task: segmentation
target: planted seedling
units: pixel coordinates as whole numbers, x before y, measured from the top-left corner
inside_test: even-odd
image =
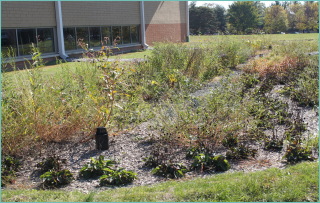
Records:
[[[108,170],[108,173],[100,177],[100,186],[109,185],[118,185],[127,184],[133,182],[133,180],[137,179],[137,173],[135,173],[132,171],[127,171],[122,168],[118,168],[120,169],[112,170],[113,171]]]
[[[231,146],[230,151],[227,152],[226,157],[228,159],[247,159],[249,156],[254,157],[257,152],[257,150],[255,149],[248,149],[250,148],[243,146],[245,145],[241,145],[238,147],[232,147]]]
[[[108,159],[104,160],[104,156],[100,155],[98,160],[95,160],[92,156],[90,159],[92,160],[86,164],[85,164],[83,168],[81,168],[79,173],[80,177],[82,177],[86,179],[92,178],[96,178],[106,173],[106,171],[109,171],[111,166],[113,166],[116,162]]]
[[[15,177],[16,179],[15,173],[20,170],[21,165],[19,162],[19,160],[15,159],[12,157],[6,157],[2,163],[1,166],[1,187],[5,186],[9,184],[13,184],[15,181]]]
[[[45,172],[52,170],[60,170],[62,164],[66,164],[67,159],[60,159],[59,155],[57,158],[54,154],[53,156],[47,158],[43,158],[43,161],[37,164],[36,166],[40,171]]]
[[[302,147],[300,143],[296,141],[292,141],[294,142],[290,143],[288,148],[287,149],[285,154],[282,159],[286,159],[287,162],[292,163],[296,163],[300,161],[307,160],[312,161],[315,159],[312,155],[311,151],[303,147]]]
[[[158,166],[154,169],[153,169],[151,173],[154,174],[165,177],[173,179],[177,179],[182,177],[186,174],[185,173],[189,171],[187,168],[180,163],[165,163]]]
[[[43,186],[46,187],[51,188],[55,188],[59,186],[69,184],[73,179],[74,181],[73,175],[69,170],[65,169],[64,170],[56,171],[49,171],[40,176],[40,177],[43,181]]]
[[[222,145],[228,148],[229,148],[237,146],[238,142],[238,140],[237,136],[235,136],[231,134],[230,134],[223,140],[222,141]]]
[[[202,154],[207,154],[209,150],[204,147],[203,147],[199,145],[195,146],[193,146],[187,149],[186,156],[188,158],[194,158],[194,157],[199,155]]]
[[[215,156],[211,156],[207,154],[200,154],[199,156],[195,156],[194,158],[194,162],[192,163],[191,168],[194,169],[208,170],[213,169],[216,171],[226,171],[230,169],[230,166],[228,162],[225,158],[225,157],[221,155]]]

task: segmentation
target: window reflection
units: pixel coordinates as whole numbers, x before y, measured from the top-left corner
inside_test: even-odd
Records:
[[[122,44],[121,33],[121,27],[119,26],[114,26],[116,27],[112,27],[112,33],[113,39],[113,43],[115,42],[117,44]]]
[[[51,28],[38,28],[37,30],[38,48],[41,54],[42,53],[47,53],[54,52],[54,44],[53,33],[53,29]]]
[[[131,26],[131,43],[135,43],[139,42],[138,36],[139,37],[138,35],[138,31],[137,26]]]
[[[11,57],[13,55],[15,56],[19,53],[17,52],[16,35],[16,30],[14,29],[5,29],[1,30],[1,53],[5,55],[3,56],[8,56],[9,53]],[[13,50],[13,54],[12,52]]]
[[[78,27],[76,28],[77,38],[77,44],[79,41],[79,39],[82,39],[82,41],[86,47],[89,41],[88,39],[89,35],[88,31],[88,27]],[[78,49],[81,49],[81,46],[78,45]]]
[[[89,28],[90,30],[90,47],[100,47],[101,45],[101,40],[100,27],[91,27]]]
[[[76,43],[75,28],[63,28],[64,42],[65,50],[72,50],[76,49]]]
[[[19,55],[28,55],[32,53],[32,48],[37,46],[36,39],[36,30],[34,29],[18,29],[17,31],[18,35],[19,53]]]
[[[112,27],[102,27],[101,30],[102,36],[102,40],[104,44],[104,45],[111,45],[112,43],[111,28]],[[107,40],[107,44],[106,44],[106,40]]]
[[[131,43],[130,34],[130,26],[122,26],[122,38],[123,44],[126,44]]]

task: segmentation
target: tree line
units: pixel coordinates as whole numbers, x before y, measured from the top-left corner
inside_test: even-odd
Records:
[[[212,34],[216,33],[233,34],[240,34],[261,33],[263,32],[272,34],[276,33],[285,32],[293,33],[294,32],[304,32],[315,31],[319,32],[319,1],[307,1],[303,2],[297,1],[276,1],[267,8],[264,3],[257,1],[239,1],[233,2],[227,10],[223,6],[212,3],[207,3],[202,6],[196,6],[196,2],[193,1],[189,6],[189,21],[190,33],[195,34]]]

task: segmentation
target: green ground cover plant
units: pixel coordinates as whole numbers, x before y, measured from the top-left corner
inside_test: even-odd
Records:
[[[96,178],[102,175],[111,170],[113,170],[109,168],[112,167],[116,162],[108,159],[104,160],[104,158],[101,154],[98,160],[96,160],[91,157],[91,159],[89,163],[85,164],[85,166],[79,171],[80,177],[82,177],[86,179],[92,178]]]
[[[68,191],[54,190],[47,191],[41,190],[2,190],[0,199],[4,202],[12,202],[16,201],[31,202],[39,201],[44,202],[50,202],[54,201],[65,202],[82,202],[88,199],[98,202],[105,201],[115,202],[118,201],[123,202],[127,201],[132,202],[146,201],[150,202],[167,201],[178,201],[182,202],[191,201],[197,202],[202,201],[223,201],[227,202],[244,201],[248,202],[265,201],[284,202],[319,201],[319,162],[303,162],[292,166],[289,166],[284,169],[274,168],[252,173],[245,173],[241,172],[220,174],[207,178],[197,178],[193,180],[178,181],[173,181],[147,186],[140,186],[132,188],[118,188],[101,192],[93,191],[89,194],[85,194],[78,191],[66,192]]]

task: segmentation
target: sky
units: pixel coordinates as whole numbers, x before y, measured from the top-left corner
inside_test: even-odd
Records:
[[[224,6],[227,10],[229,7],[227,6],[231,4],[235,1],[197,1],[196,6],[200,6],[206,3],[213,3],[218,4]],[[266,5],[266,7],[267,7],[271,5],[271,3],[274,3],[274,1],[260,1]],[[191,3],[191,1],[188,2]]]

